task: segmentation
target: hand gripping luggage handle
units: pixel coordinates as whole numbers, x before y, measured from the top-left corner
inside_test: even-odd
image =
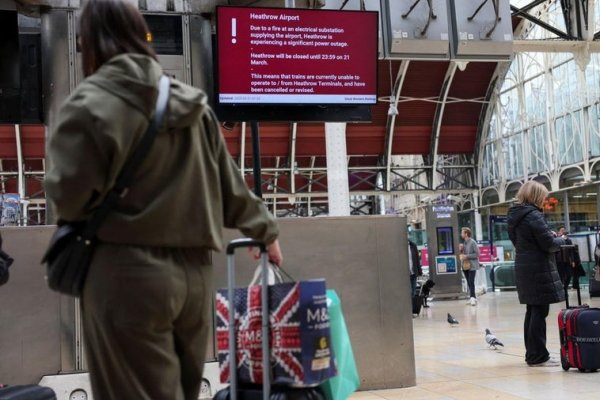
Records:
[[[257,240],[246,238],[236,239],[232,241],[227,245],[226,252],[227,255],[234,255],[235,249],[243,247],[258,247],[261,253],[266,253],[266,246],[264,243]]]
[[[234,253],[236,248],[249,247],[259,247],[261,255],[261,263],[263,271],[261,282],[261,308],[262,316],[261,321],[263,380],[263,400],[268,400],[270,396],[270,361],[269,338],[268,297],[268,257],[265,244],[256,240],[244,238],[231,241],[228,245],[226,249],[228,269],[228,300],[230,308],[229,315],[229,360],[230,382],[230,400],[237,400],[237,357],[235,331],[234,290],[235,284],[235,272]]]

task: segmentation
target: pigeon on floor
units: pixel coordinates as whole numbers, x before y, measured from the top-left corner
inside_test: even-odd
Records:
[[[500,342],[495,335],[493,335],[489,329],[485,329],[485,339],[490,348],[494,347],[494,350],[496,350],[498,345],[504,347],[503,343]]]
[[[447,319],[448,323],[452,326],[455,326],[459,324],[459,323],[449,312],[447,315]]]

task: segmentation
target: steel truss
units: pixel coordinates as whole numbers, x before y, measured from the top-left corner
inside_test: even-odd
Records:
[[[434,174],[439,175],[439,186],[433,187],[428,184],[428,178],[432,173],[432,167],[427,165],[394,165],[348,166],[350,204],[352,215],[369,215],[378,211],[376,199],[380,196],[387,198],[399,195],[409,195],[415,198],[426,196],[444,196],[448,194],[458,195],[468,198],[477,191],[474,166],[471,162],[472,156],[442,156]],[[314,157],[311,157],[313,166],[296,168],[291,174],[289,167],[280,162],[282,157],[277,157],[276,167],[262,169],[262,195],[271,211],[279,217],[300,217],[321,215],[328,213],[327,168],[314,166]],[[377,183],[377,177],[389,172],[391,177],[389,191]],[[247,180],[254,178],[251,170],[245,170],[245,176]],[[297,180],[305,182],[292,188],[292,182]]]
[[[524,18],[561,38],[565,40],[586,40],[586,33],[590,28],[591,15],[590,13],[589,0],[554,0],[560,4],[566,29],[564,31],[541,19],[539,14],[543,12],[538,10],[537,15],[532,15],[530,11],[543,4],[550,5],[553,0],[536,0],[520,8],[512,5],[511,6],[512,15]],[[597,40],[600,36],[600,31],[588,37]]]

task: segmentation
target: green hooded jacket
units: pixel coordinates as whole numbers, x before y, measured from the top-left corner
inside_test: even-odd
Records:
[[[98,232],[100,241],[146,246],[185,247],[203,247],[218,250],[223,248],[222,227],[236,228],[249,237],[269,243],[273,242],[279,233],[276,222],[259,198],[251,193],[228,152],[216,118],[207,103],[206,95],[200,90],[172,79],[165,122],[146,158],[139,167],[127,194],[109,215]],[[79,85],[62,106],[49,141],[50,170],[46,173],[45,190],[59,220],[76,221],[86,219],[112,187],[118,174],[145,132],[154,111],[162,68],[150,57],[132,54],[122,54],[111,59]]]

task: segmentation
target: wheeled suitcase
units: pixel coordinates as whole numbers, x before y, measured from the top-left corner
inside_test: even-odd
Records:
[[[589,277],[589,293],[590,297],[600,297],[600,280],[596,279],[600,273],[599,274],[598,269],[600,269],[600,266],[596,266],[592,271]]]
[[[595,235],[596,242],[596,246],[594,250],[594,267],[591,272],[589,276],[589,293],[590,297],[600,297],[600,232]]]
[[[581,372],[590,371],[594,372],[600,368],[600,308],[591,308],[587,305],[581,305],[580,289],[577,288],[579,306],[564,309],[559,312],[558,317],[558,322],[561,352],[561,366],[566,372],[571,368],[578,368]]]
[[[423,288],[421,284],[417,283],[416,293],[412,298],[412,314],[415,315],[419,315],[423,306]]]
[[[421,311],[423,304],[423,298],[420,294],[416,294],[412,299],[412,313],[415,315],[419,315]]]
[[[55,392],[50,388],[37,385],[17,385],[0,388],[0,400],[56,400]]]
[[[318,387],[310,388],[295,388],[279,385],[271,386],[271,378],[269,373],[263,373],[263,385],[251,384],[238,385],[237,378],[237,358],[229,356],[230,385],[215,394],[213,400],[325,400],[324,394]],[[262,365],[270,365],[269,328],[268,321],[263,318],[269,315],[268,306],[268,257],[265,244],[251,239],[237,239],[229,243],[226,249],[228,273],[228,297],[229,303],[234,298],[235,280],[235,269],[234,252],[238,248],[256,247],[260,249],[262,274],[261,281],[261,293],[262,334]],[[236,355],[236,346],[234,312],[229,312],[229,355]]]

